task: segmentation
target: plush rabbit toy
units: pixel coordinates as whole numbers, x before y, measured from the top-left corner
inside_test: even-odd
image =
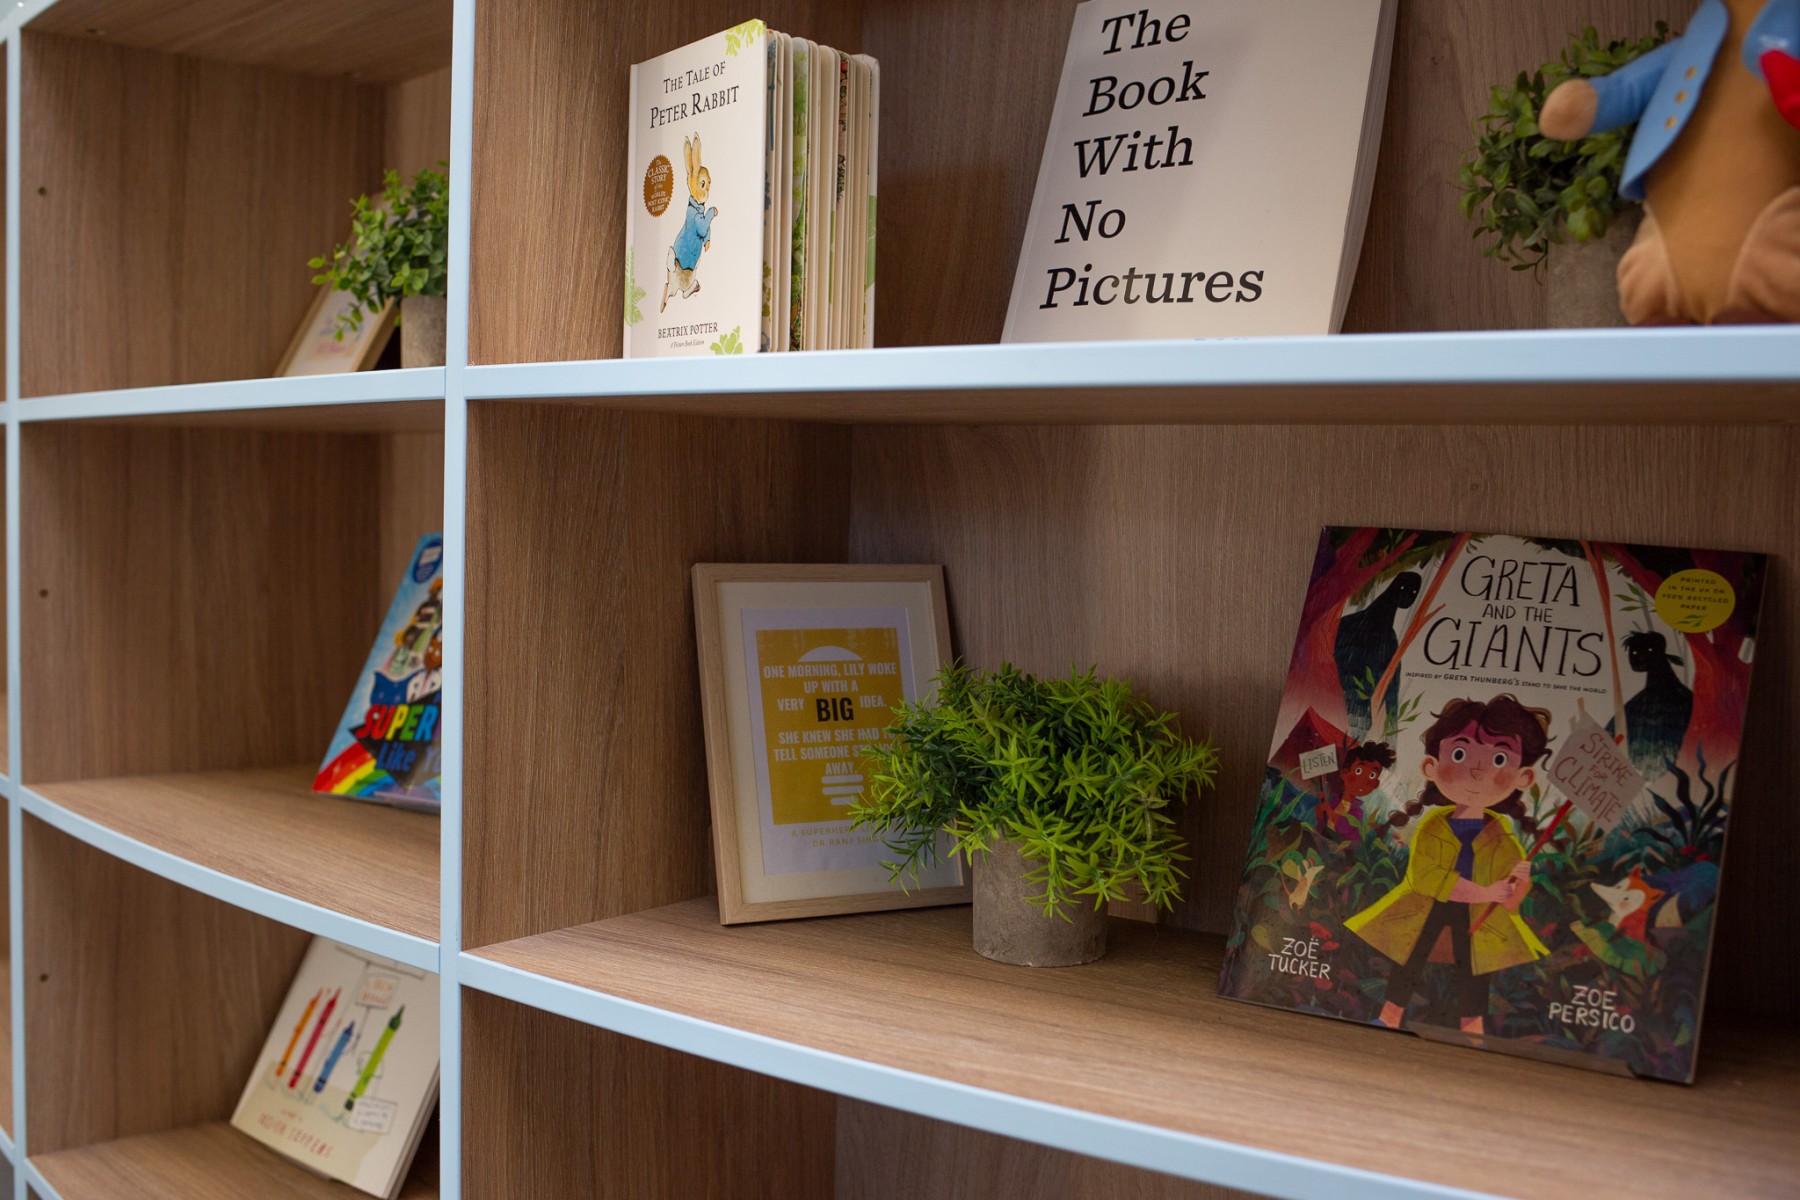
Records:
[[[1632,324],[1800,322],[1800,0],[1703,0],[1683,34],[1607,76],[1566,81],[1546,98],[1538,123],[1546,137],[1572,140],[1638,121],[1619,187],[1623,198],[1646,201],[1646,216],[1617,273],[1621,310]]]

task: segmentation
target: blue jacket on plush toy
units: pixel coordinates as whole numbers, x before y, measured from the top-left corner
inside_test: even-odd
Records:
[[[1627,199],[1643,200],[1645,175],[1682,133],[1708,78],[1728,30],[1729,15],[1721,0],[1703,0],[1684,33],[1609,75],[1590,79],[1599,100],[1591,132],[1602,132],[1638,121],[1618,192]],[[1753,23],[1743,45],[1743,60],[1751,73],[1761,79],[1760,57],[1770,49],[1800,56],[1800,0],[1769,0]]]

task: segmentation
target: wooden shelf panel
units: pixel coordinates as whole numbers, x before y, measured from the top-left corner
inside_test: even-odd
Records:
[[[352,1200],[366,1194],[339,1183],[323,1179],[289,1162],[220,1121],[32,1157],[30,1163],[63,1200],[113,1200],[128,1196],[145,1200],[324,1200]],[[421,1152],[400,1193],[402,1200],[435,1200],[439,1193],[435,1159]]]
[[[299,6],[276,0],[211,0],[174,4],[158,0],[34,0],[26,14],[30,29],[163,52],[241,63],[297,73],[350,78],[367,82],[396,82],[446,66],[450,61],[452,10],[449,0],[318,0]]]
[[[464,380],[470,399],[555,399],[650,411],[867,423],[1133,423],[1694,424],[1800,422],[1800,331],[1784,328],[1436,333],[1264,339],[963,346],[747,356],[471,366]]]
[[[262,909],[253,898],[214,887],[170,869],[169,859],[371,926],[408,935],[407,942],[430,944],[398,955],[382,939],[319,927],[290,911],[264,914],[398,958],[417,960],[434,971],[439,923],[439,819],[374,803],[318,795],[310,791],[315,767],[299,765],[277,768],[110,778],[36,785],[29,790],[60,813],[28,801],[31,810],[56,824],[61,813],[151,850],[150,855],[135,854],[130,846],[100,845],[136,864],[244,907]],[[66,827],[79,838],[90,830]]]
[[[1037,971],[991,964],[970,950],[969,909],[959,908],[725,928],[707,898],[490,947],[464,957],[464,982],[490,991],[504,977],[509,997],[603,1025],[625,1008],[634,1035],[702,1054],[728,1036],[736,1064],[849,1094],[844,1059],[923,1076],[888,1094],[856,1085],[859,1097],[1127,1162],[1134,1142],[1114,1120],[1202,1140],[1142,1166],[1208,1177],[1179,1163],[1217,1153],[1217,1142],[1282,1159],[1263,1174],[1212,1175],[1217,1182],[1294,1195],[1421,1194],[1458,1189],[1531,1197],[1785,1195],[1800,1172],[1800,1094],[1790,1083],[1800,1065],[1800,1037],[1785,1029],[1710,1022],[1699,1083],[1690,1088],[1626,1079],[1438,1045],[1382,1031],[1223,1001],[1214,996],[1222,939],[1119,921],[1108,958],[1087,968]],[[1041,1116],[1026,1133],[986,1124],[981,1096],[966,1088],[1077,1110],[1092,1126],[1072,1140],[1067,1123]],[[809,1053],[776,1062],[763,1038]],[[484,960],[514,971],[482,971]]]

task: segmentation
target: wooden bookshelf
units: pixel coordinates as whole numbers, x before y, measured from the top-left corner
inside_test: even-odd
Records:
[[[220,1121],[165,1132],[143,1135],[35,1157],[32,1162],[40,1175],[64,1200],[113,1200],[127,1196],[151,1200],[242,1200],[248,1196],[273,1200],[347,1200],[362,1193],[310,1173],[274,1155]],[[425,1153],[399,1193],[400,1200],[437,1200],[435,1157]]]
[[[224,1125],[300,953],[320,933],[445,974],[443,1140],[423,1149],[404,1196],[553,1200],[597,1194],[1191,1200],[1793,1194],[1800,1099],[1800,891],[1787,862],[1800,830],[1779,754],[1800,729],[1800,333],[1787,329],[1545,331],[1540,281],[1480,258],[1450,182],[1487,92],[1591,22],[1610,38],[1688,19],[1693,0],[1402,0],[1370,222],[1343,336],[1220,342],[997,345],[1074,0],[776,0],[752,16],[883,62],[878,350],[718,361],[619,361],[627,68],[746,16],[723,0],[614,5],[558,0],[29,0],[0,14],[12,63],[4,400],[6,553],[0,776],[18,838],[0,928],[13,1021],[0,1021],[0,1151],[41,1197],[346,1197]],[[1496,529],[1767,550],[1773,564],[1695,1087],[1616,1079],[1215,1000],[1214,979],[1311,545],[1324,522]],[[1048,672],[1087,661],[1132,679],[1222,749],[1220,786],[1182,818],[1194,859],[1187,898],[1157,927],[1121,923],[1108,959],[1066,972],[999,968],[969,952],[967,910],[935,910],[723,930],[716,923],[688,570],[695,561],[942,562],[958,654]],[[449,366],[301,379],[269,379],[313,293],[305,260],[345,237],[350,197],[446,157],[453,180]],[[307,787],[416,537],[446,530],[445,814],[439,819],[311,795]]]
[[[350,917],[435,942],[439,929],[438,880],[439,826],[431,816],[314,794],[311,789],[316,763],[274,768],[109,778],[34,786],[36,793],[71,814],[188,862]]]
[[[754,1038],[769,1038],[926,1077],[1131,1122],[1387,1175],[1522,1196],[1777,1194],[1800,1173],[1800,1146],[1791,1135],[1800,1107],[1791,1078],[1800,1065],[1800,1038],[1776,1028],[1713,1023],[1706,1031],[1704,1069],[1693,1089],[1652,1085],[1533,1062],[1485,1059],[1475,1071],[1466,1051],[1376,1030],[1249,1007],[1215,998],[1221,939],[1115,920],[1108,956],[1087,970],[1029,971],[991,963],[971,951],[969,911],[959,908],[721,928],[715,902],[705,898],[486,948],[478,956],[550,980],[717,1025]],[[1629,1128],[1633,1137],[1609,1143],[1594,1132]],[[1546,1120],[1542,1098],[1550,1093],[1564,1119]],[[1431,1118],[1418,1120],[1417,1108],[1428,1096]]]

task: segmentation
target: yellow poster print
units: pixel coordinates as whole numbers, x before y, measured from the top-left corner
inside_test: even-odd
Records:
[[[893,708],[904,699],[899,631],[892,627],[821,629],[759,629],[754,632],[773,824],[780,826],[847,820],[849,807],[863,798],[865,783],[862,756],[866,747],[885,743]]]

